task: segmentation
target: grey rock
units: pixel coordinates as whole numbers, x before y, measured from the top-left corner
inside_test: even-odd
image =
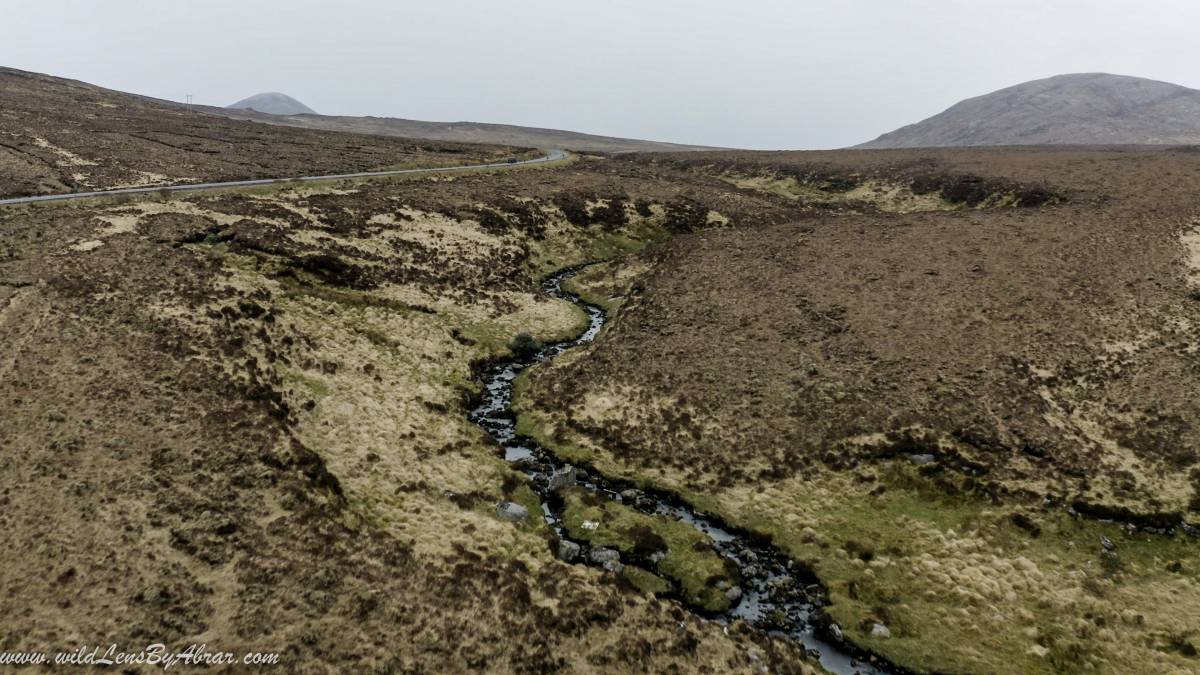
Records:
[[[843,641],[843,634],[841,629],[838,624],[834,623],[829,626],[829,631],[831,636],[837,641]]]
[[[510,462],[510,466],[515,469],[522,471],[530,471],[538,469],[538,463],[533,457],[522,457]]]
[[[891,637],[890,629],[889,629],[884,625],[876,622],[872,627],[870,635],[874,638],[886,639]]]
[[[606,570],[615,574],[619,574],[623,572],[624,566],[621,562],[614,560],[603,562],[602,567]]]
[[[609,548],[598,548],[592,550],[589,555],[592,562],[602,565],[609,562],[619,561],[620,555],[617,550]]]
[[[635,502],[639,495],[639,491],[632,489],[628,489],[620,492],[620,496],[624,502]]]
[[[574,542],[567,540],[560,540],[558,545],[557,558],[565,562],[572,562],[579,556],[581,549],[580,545]]]
[[[522,522],[528,517],[529,513],[527,508],[519,504],[512,502],[502,502],[496,505],[497,514],[501,518],[513,522]]]
[[[577,484],[577,471],[572,465],[567,465],[556,471],[550,476],[547,487],[551,492],[556,492],[573,487]]]
[[[1114,543],[1109,538],[1105,536],[1101,536],[1100,541],[1103,548],[1107,551],[1114,551],[1116,547]]]
[[[666,555],[666,551],[656,551],[649,555],[649,560],[653,563],[657,565],[660,561],[664,559]]]
[[[731,603],[737,603],[741,599],[743,592],[739,586],[732,586],[725,591],[725,595]]]
[[[929,464],[935,461],[935,456],[931,454],[912,454],[908,456],[912,463],[919,465],[924,465]]]

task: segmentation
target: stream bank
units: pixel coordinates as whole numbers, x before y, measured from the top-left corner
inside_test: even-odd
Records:
[[[742,532],[708,516],[700,514],[672,495],[649,491],[621,481],[608,479],[588,467],[570,466],[535,441],[517,433],[512,404],[514,382],[525,369],[550,360],[568,350],[594,342],[608,318],[604,310],[564,290],[562,284],[587,266],[578,266],[558,272],[544,282],[543,289],[549,296],[573,302],[586,312],[590,322],[582,334],[571,340],[545,345],[531,353],[481,367],[477,374],[485,389],[481,400],[468,416],[502,447],[506,461],[527,475],[541,502],[542,516],[559,540],[558,556],[565,561],[589,564],[621,575],[628,567],[653,569],[664,559],[664,551],[653,546],[620,550],[580,537],[580,527],[569,528],[566,495],[578,495],[594,504],[611,503],[649,516],[686,524],[705,536],[727,567],[735,570],[719,589],[723,595],[720,611],[706,610],[683,597],[678,588],[662,594],[686,600],[683,604],[705,618],[726,622],[740,619],[769,633],[794,640],[817,655],[822,666],[831,673],[872,675],[901,672],[839,639],[841,630],[823,619],[825,592],[813,575],[750,533]],[[523,519],[523,507],[508,503],[497,506],[501,517]],[[582,530],[599,530],[600,522],[584,520]]]

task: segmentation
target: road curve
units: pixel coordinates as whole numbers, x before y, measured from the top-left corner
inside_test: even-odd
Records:
[[[523,161],[467,165],[327,175],[261,179],[208,183],[139,187],[97,191],[0,199],[0,206],[63,201],[127,194],[138,194],[165,191],[172,193],[268,185],[295,182],[304,182],[428,173],[442,173],[476,169],[497,168],[502,169],[526,165],[541,164],[565,159],[568,155],[562,150],[554,149],[544,156]]]

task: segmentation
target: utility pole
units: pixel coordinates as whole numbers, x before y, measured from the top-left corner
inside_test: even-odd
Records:
[[[191,94],[187,94],[186,97],[186,102],[188,105],[192,105],[193,101],[193,95]]]

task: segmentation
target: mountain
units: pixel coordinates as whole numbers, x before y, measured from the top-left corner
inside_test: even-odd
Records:
[[[1200,143],[1200,91],[1173,84],[1141,78],[1100,73],[1062,75],[1028,82],[962,101],[939,114],[917,123],[903,127],[856,147],[863,148],[890,148],[1003,145],[1115,144],[1179,145]]]
[[[585,152],[670,152],[714,150],[719,148],[596,135],[570,131],[511,125],[473,122],[434,122],[382,117],[325,116],[314,114],[264,114],[260,109],[247,110],[239,103],[227,108],[193,106],[195,109],[236,119],[250,120],[279,125],[319,129],[329,131],[341,131],[442,141],[513,145],[525,147],[560,148]]]
[[[297,100],[285,94],[274,92],[267,92],[248,97],[226,107],[230,109],[247,109],[269,114],[277,115],[316,114],[314,110]]]

